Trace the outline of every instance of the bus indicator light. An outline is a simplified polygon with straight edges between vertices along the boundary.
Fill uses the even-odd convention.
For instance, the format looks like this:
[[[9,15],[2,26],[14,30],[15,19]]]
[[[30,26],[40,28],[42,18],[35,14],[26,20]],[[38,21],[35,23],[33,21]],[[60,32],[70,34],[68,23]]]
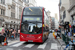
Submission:
[[[43,26],[44,28],[44,23]]]

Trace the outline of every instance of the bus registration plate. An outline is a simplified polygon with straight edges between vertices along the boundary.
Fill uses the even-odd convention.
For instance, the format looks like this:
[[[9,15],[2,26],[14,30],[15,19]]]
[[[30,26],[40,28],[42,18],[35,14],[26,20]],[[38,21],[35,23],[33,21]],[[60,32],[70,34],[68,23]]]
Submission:
[[[32,40],[28,40],[28,42],[34,42]]]

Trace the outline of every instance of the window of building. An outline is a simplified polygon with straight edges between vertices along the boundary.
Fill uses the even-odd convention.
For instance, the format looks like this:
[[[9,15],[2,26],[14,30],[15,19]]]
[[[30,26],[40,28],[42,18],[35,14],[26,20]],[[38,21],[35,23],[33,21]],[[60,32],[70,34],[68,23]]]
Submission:
[[[21,15],[19,15],[19,19],[21,19]]]
[[[29,0],[26,0],[27,3],[29,3]]]
[[[5,10],[3,10],[3,15],[5,15]]]
[[[1,15],[5,15],[5,10],[3,9],[1,9]]]
[[[19,8],[19,12],[23,11],[21,10],[23,9]]]
[[[63,20],[66,16],[66,11],[64,11],[63,14]]]
[[[3,9],[1,9],[1,16],[3,13],[2,14],[3,10],[2,12]]]
[[[14,9],[15,9],[15,5],[12,5],[11,8]]]
[[[19,8],[19,19],[21,19],[21,14],[22,10],[23,9]]]
[[[11,17],[14,18],[15,18],[15,13],[11,12]]]
[[[1,4],[5,4],[5,0],[1,0]]]
[[[61,5],[61,0],[60,1],[60,7]]]
[[[29,3],[29,0],[23,0],[23,2],[28,3]]]

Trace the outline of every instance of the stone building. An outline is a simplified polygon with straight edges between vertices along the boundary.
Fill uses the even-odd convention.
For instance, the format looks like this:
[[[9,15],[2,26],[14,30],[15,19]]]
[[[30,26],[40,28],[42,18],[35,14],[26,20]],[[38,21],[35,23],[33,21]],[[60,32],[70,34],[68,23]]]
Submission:
[[[55,13],[55,29],[58,29],[59,27],[58,18],[57,13]]]
[[[51,29],[55,29],[55,18],[53,17],[51,17],[52,21],[51,22]]]
[[[70,14],[71,20],[71,24],[74,24],[75,26],[75,0],[70,0],[70,7],[68,11]]]
[[[50,14],[51,12],[49,10],[45,13],[47,13],[49,22],[49,29],[51,29],[51,18]]]
[[[70,6],[70,4],[69,0],[58,0],[60,1],[59,4],[59,21],[61,24],[65,24],[63,23],[67,21],[70,23],[71,19],[69,18],[71,18],[69,13],[68,10]]]
[[[6,28],[16,28],[14,29],[18,28],[16,29],[20,28],[20,21],[21,17],[22,9],[27,6],[32,5],[30,4],[26,5],[28,4],[26,2],[29,0],[26,0],[27,1],[25,2],[22,0],[0,0],[0,27],[3,26]],[[29,3],[31,1],[28,2]]]

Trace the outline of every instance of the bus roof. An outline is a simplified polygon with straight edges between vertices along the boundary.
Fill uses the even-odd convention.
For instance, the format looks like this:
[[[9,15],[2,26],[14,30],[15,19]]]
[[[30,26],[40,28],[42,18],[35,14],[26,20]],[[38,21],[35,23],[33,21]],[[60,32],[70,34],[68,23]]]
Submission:
[[[27,8],[45,8],[43,7],[24,7]]]

